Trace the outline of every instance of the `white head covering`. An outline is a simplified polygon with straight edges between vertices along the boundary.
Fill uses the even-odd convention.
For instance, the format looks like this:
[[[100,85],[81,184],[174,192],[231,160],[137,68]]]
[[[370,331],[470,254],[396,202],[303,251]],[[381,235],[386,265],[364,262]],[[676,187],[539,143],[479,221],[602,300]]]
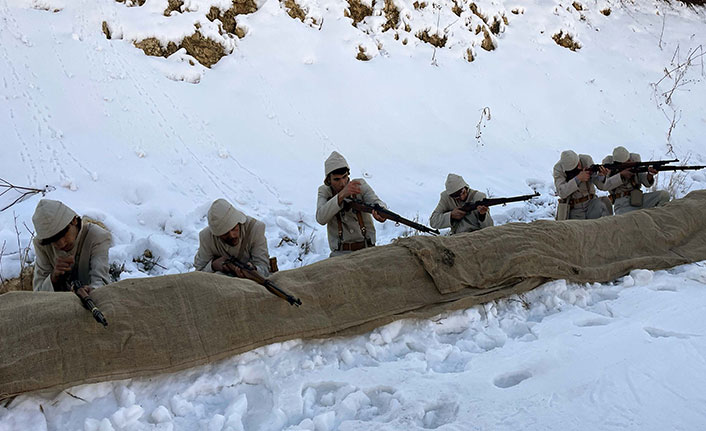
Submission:
[[[469,187],[461,176],[456,174],[450,173],[447,177],[445,184],[446,192],[450,195],[460,190],[465,187]]]
[[[50,238],[60,232],[68,226],[77,215],[74,211],[64,204],[62,202],[48,199],[41,199],[36,208],[32,218],[36,233],[36,237],[39,241]]]
[[[578,166],[579,160],[579,156],[574,151],[570,150],[566,150],[561,153],[560,162],[561,167],[565,171],[570,171],[574,169]]]
[[[613,151],[613,161],[617,163],[624,163],[628,161],[630,157],[630,153],[629,152],[626,148],[622,146],[617,146]]]
[[[350,168],[346,160],[339,152],[333,151],[330,155],[325,162],[325,177],[329,175],[333,171],[342,168]]]
[[[245,214],[234,207],[227,201],[221,198],[214,201],[209,210],[207,216],[209,228],[214,235],[220,236],[226,233],[232,229],[238,224],[247,222]]]

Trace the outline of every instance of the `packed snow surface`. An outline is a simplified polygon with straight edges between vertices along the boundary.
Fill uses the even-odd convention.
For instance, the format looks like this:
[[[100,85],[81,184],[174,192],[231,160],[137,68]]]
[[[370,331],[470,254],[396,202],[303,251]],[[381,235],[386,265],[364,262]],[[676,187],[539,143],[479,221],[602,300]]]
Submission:
[[[187,0],[166,15],[169,1],[55,0],[0,0],[0,178],[17,185],[49,189],[45,197],[61,200],[80,213],[103,223],[114,235],[109,261],[124,268],[121,279],[190,271],[209,204],[221,196],[266,224],[269,250],[285,270],[327,258],[326,230],[314,220],[316,190],[323,180],[323,161],[333,149],[341,152],[351,164],[352,177],[363,177],[394,212],[426,224],[449,172],[461,174],[472,187],[495,197],[542,192],[534,201],[490,209],[496,224],[552,218],[556,201],[550,172],[561,151],[570,148],[599,160],[620,144],[648,159],[677,158],[690,164],[706,164],[706,89],[703,46],[706,41],[706,11],[673,1],[476,1],[444,1],[426,2],[392,1],[401,16],[397,27],[387,29],[386,2],[298,1],[305,18],[290,18],[288,1],[258,0],[255,13],[237,16],[238,38],[207,17],[212,5],[224,12],[232,3],[222,0]],[[75,387],[62,392],[24,395],[0,406],[0,430],[156,430],[567,429],[694,430],[706,427],[706,325],[701,315],[706,303],[704,262],[663,271],[636,270],[614,283],[579,286],[556,280],[526,294],[426,320],[402,320],[354,338],[278,343],[207,366],[169,375]],[[0,213],[0,277],[17,277],[25,255],[31,263],[31,217],[39,196],[32,196]],[[224,56],[209,69],[182,48],[166,58],[147,56],[133,43],[153,37],[163,46],[176,43],[196,31],[222,45]],[[706,170],[684,174],[659,174],[657,186],[677,197],[706,186]],[[379,245],[412,231],[389,223],[377,224]],[[551,39],[561,31],[581,46],[573,52]],[[448,38],[444,47],[435,47],[419,38],[422,32]],[[372,13],[357,23],[346,10],[368,5]],[[12,190],[0,197],[0,209],[20,196]],[[159,265],[135,262],[149,249]],[[493,49],[483,49],[487,26]]]

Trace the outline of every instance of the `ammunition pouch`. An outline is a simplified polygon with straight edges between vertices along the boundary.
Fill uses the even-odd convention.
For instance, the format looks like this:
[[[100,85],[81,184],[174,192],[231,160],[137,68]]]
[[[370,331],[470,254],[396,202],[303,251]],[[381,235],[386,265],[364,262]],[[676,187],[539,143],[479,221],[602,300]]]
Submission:
[[[630,195],[630,205],[634,207],[642,207],[643,205],[643,192],[639,189],[635,189],[630,192],[629,197]]]
[[[557,205],[556,214],[556,220],[558,221],[567,220],[569,216],[569,210],[570,210],[568,201],[560,198],[559,201]]]

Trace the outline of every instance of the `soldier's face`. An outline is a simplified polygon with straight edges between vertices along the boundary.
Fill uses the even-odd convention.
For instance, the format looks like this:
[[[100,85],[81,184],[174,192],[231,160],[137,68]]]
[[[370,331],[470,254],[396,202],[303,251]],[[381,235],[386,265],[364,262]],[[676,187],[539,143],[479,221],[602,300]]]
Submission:
[[[75,218],[69,226],[69,228],[64,236],[51,244],[56,250],[60,250],[66,252],[71,251],[74,247],[78,232],[77,220]]]
[[[240,224],[237,224],[234,228],[219,237],[221,240],[230,246],[235,246],[239,243],[240,235]]]
[[[465,187],[460,190],[459,191],[452,194],[451,197],[458,201],[465,202],[468,197],[469,192],[467,187]]]
[[[330,177],[330,183],[335,193],[339,192],[347,185],[350,180],[350,174],[348,173],[339,175],[331,174]]]

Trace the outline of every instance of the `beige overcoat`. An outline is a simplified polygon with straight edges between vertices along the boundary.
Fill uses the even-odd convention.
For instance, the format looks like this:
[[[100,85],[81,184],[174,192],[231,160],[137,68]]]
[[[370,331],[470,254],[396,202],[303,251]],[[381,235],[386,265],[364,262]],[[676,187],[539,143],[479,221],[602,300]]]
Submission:
[[[561,162],[557,162],[553,168],[553,176],[557,195],[562,199],[577,200],[590,195],[595,195],[595,189],[608,190],[608,185],[615,184],[615,178],[612,177],[607,179],[598,173],[591,173],[590,181],[586,182],[580,181],[575,177],[567,181],[566,173],[561,166]],[[594,164],[590,155],[580,154],[579,159],[583,167],[586,168]]]
[[[74,244],[74,249],[69,251],[57,250],[51,245],[41,245],[37,239],[33,240],[36,256],[33,281],[33,290],[38,291],[55,291],[50,277],[53,271],[57,257],[76,256],[77,248],[81,247],[78,259],[74,264],[77,268],[78,280],[84,285],[96,287],[110,283],[108,253],[111,243],[111,234],[96,224],[89,223],[84,221]]]
[[[618,173],[610,177],[606,182],[606,188],[612,195],[628,193],[641,186],[650,187],[654,184],[654,176],[650,182],[647,171],[636,175],[629,179],[624,178]],[[636,153],[630,153],[630,157],[627,162],[641,162],[641,156]],[[603,160],[603,164],[613,163],[613,155],[608,155]]]
[[[194,259],[194,266],[197,271],[214,272],[212,265],[213,260],[221,257],[232,256],[245,263],[250,262],[254,265],[259,273],[265,277],[269,276],[269,255],[265,233],[265,224],[247,215],[246,222],[240,225],[240,240],[236,246],[230,246],[212,233],[211,229],[207,225],[199,234],[199,248]]]
[[[489,210],[486,214],[485,217],[481,222],[479,212],[476,210],[470,212],[460,220],[455,220],[451,219],[451,211],[461,206],[466,202],[475,202],[486,198],[485,194],[469,187],[469,192],[466,201],[462,202],[453,198],[445,191],[441,191],[439,201],[429,220],[430,226],[437,229],[451,228],[450,234],[453,234],[474,231],[493,225],[494,223]]]
[[[363,241],[364,239],[356,214],[351,210],[343,211],[343,206],[338,204],[338,199],[329,185],[321,185],[318,189],[316,219],[319,224],[327,226],[327,231],[329,246],[332,252],[339,250],[339,242],[338,226],[336,214],[341,214],[342,226],[342,243],[351,243]],[[369,204],[378,204],[386,208],[386,204],[377,196],[373,190],[364,179],[354,179],[360,183],[361,190],[361,194],[355,197]],[[372,215],[368,213],[363,213],[362,217],[368,239],[369,239],[373,245],[376,241],[376,232],[373,220]]]

